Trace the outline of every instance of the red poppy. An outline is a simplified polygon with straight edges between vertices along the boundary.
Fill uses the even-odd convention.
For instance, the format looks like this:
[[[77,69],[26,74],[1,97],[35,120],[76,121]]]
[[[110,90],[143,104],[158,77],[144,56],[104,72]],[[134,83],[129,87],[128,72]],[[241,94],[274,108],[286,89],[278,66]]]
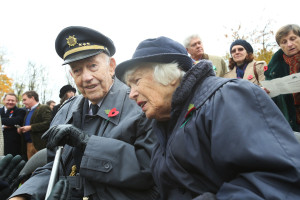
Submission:
[[[268,66],[264,66],[264,71],[267,71],[268,70]]]
[[[193,107],[189,109],[185,116],[186,119],[191,113],[191,112],[195,110],[196,109],[193,105]]]
[[[10,113],[11,115],[13,112],[13,110],[11,110]]]
[[[119,111],[116,110],[116,108],[114,108],[110,110],[108,114],[108,117],[113,117],[119,114]]]
[[[253,75],[249,75],[248,78],[248,80],[251,80],[253,77]]]

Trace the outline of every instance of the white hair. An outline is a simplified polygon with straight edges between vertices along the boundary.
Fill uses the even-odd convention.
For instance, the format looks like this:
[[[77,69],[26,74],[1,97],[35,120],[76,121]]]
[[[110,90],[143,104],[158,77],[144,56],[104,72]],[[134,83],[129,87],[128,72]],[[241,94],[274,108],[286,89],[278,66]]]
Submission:
[[[185,48],[188,48],[190,45],[191,40],[195,38],[199,38],[200,40],[201,41],[202,41],[201,37],[197,34],[192,34],[194,35],[191,35],[184,40],[183,44]]]
[[[185,73],[179,66],[178,63],[145,63],[136,66],[125,72],[124,77],[125,83],[128,83],[128,80],[131,75],[135,72],[137,68],[142,67],[146,67],[153,68],[153,74],[154,80],[155,80],[159,83],[166,86],[167,85],[171,83],[172,81],[177,80],[181,80]]]

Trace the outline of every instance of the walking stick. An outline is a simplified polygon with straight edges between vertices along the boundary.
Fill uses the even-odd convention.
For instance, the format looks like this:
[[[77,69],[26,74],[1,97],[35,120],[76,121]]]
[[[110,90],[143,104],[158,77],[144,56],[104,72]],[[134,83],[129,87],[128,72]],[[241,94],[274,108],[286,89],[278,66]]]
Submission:
[[[52,190],[55,184],[58,180],[58,174],[60,158],[62,153],[63,147],[64,146],[58,146],[58,148],[56,152],[55,158],[54,160],[52,169],[49,182],[45,198],[45,200],[49,197]]]

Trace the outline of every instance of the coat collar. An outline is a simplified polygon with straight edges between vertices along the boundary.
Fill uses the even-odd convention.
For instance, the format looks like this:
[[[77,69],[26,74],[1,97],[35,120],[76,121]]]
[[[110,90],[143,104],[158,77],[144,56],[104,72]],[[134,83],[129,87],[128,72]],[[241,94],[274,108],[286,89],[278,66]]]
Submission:
[[[247,80],[254,83],[256,79],[255,78],[254,71],[253,67],[255,62],[257,61],[253,60],[252,62],[248,63],[244,73],[244,75],[243,79]],[[226,77],[231,78],[237,78],[236,67],[235,65],[234,68],[230,71],[228,72]],[[252,77],[250,80],[249,77],[251,74],[252,76]]]
[[[202,81],[207,77],[211,76],[215,76],[214,70],[213,70],[211,61],[205,60],[201,60],[198,64],[194,65],[184,76],[179,87],[176,90],[173,95],[172,102],[172,108],[174,108],[181,104],[183,104],[190,95],[192,92],[192,88],[198,83]]]
[[[116,78],[115,77],[113,85],[110,90],[108,94],[104,97],[103,101],[100,106],[97,115],[102,117],[104,119],[108,120],[113,123],[113,124],[118,125],[120,118],[120,116],[122,112],[125,99],[129,92],[129,88],[124,84]],[[67,123],[68,122],[72,119],[73,113],[78,112],[83,112],[80,110],[82,110],[85,99],[82,95],[78,95],[72,102],[69,103],[76,105],[77,106],[74,106],[70,105],[70,109],[66,118]],[[110,110],[114,108],[116,108],[117,111],[119,111],[119,114],[113,117],[109,118],[105,111],[106,110]]]

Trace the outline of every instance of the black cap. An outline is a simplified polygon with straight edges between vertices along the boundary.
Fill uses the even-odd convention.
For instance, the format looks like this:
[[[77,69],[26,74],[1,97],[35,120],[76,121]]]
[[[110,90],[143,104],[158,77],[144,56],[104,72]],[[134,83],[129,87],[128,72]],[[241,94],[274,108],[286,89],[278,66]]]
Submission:
[[[63,86],[60,90],[59,98],[60,97],[61,98],[69,91],[74,91],[72,92],[76,93],[76,89],[70,85],[67,85]]]
[[[136,49],[131,59],[130,59],[119,64],[116,68],[115,73],[118,79],[124,82],[123,77],[126,71],[130,69],[138,63],[143,62],[151,62],[170,63],[174,62],[178,63],[183,71],[188,71],[192,66],[192,59],[188,55],[186,48],[179,43],[167,37],[161,36],[162,37],[147,39],[141,42]]]
[[[246,40],[240,39],[239,39],[235,41],[231,44],[230,49],[230,53],[231,51],[233,47],[233,46],[238,45],[240,45],[244,47],[248,53],[253,53],[253,49],[250,43],[249,44]]]
[[[55,46],[57,54],[65,61],[63,64],[67,64],[76,61],[84,59],[98,54],[104,52],[110,56],[113,56],[115,53],[115,48],[114,44],[112,40],[101,33],[95,30],[86,27],[78,26],[69,26],[71,27],[64,28],[58,35],[55,42]]]

